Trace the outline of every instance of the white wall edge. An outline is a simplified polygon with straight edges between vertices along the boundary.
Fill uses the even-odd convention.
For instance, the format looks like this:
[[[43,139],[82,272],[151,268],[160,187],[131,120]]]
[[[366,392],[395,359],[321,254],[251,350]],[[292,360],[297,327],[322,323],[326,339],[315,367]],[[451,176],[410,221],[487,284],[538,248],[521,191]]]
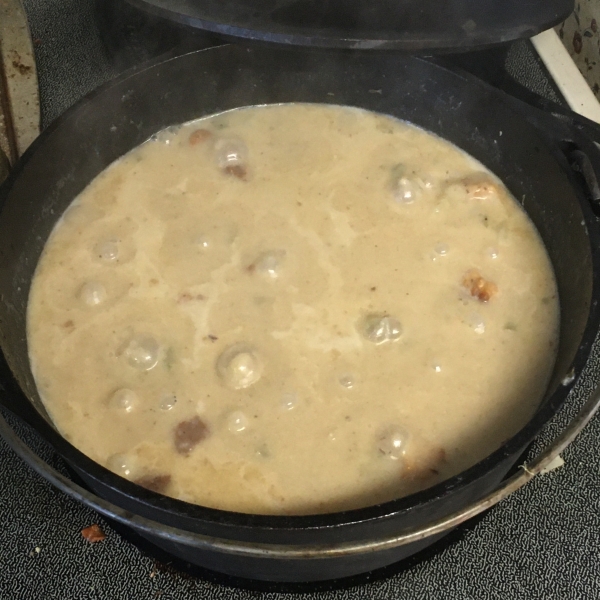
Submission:
[[[566,101],[572,110],[600,124],[600,104],[598,100],[558,36],[555,30],[549,29],[532,38],[532,43]]]

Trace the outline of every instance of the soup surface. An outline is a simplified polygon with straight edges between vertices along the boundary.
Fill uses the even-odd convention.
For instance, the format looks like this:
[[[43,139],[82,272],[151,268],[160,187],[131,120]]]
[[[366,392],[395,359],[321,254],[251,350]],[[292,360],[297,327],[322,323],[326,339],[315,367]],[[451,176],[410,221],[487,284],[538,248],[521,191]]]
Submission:
[[[442,139],[389,117],[344,107],[296,104],[239,109],[163,131],[106,169],[73,202],[53,231],[41,257],[29,296],[28,339],[32,366],[41,397],[61,433],[88,456],[122,476],[161,493],[206,506],[251,513],[300,514],[327,512],[370,505],[421,490],[469,467],[492,452],[524,425],[539,404],[556,358],[559,306],[552,268],[535,228],[501,183],[480,164]]]

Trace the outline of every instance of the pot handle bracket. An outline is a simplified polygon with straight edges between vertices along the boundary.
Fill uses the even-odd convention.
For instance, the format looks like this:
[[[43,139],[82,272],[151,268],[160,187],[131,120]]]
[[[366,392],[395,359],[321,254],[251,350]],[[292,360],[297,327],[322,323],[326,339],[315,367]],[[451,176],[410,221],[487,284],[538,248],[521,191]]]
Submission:
[[[596,217],[600,218],[600,124],[597,123],[542,98],[530,99],[527,103],[515,98],[508,98],[509,102],[533,125],[551,142],[559,147],[570,168],[585,194],[592,210]]]

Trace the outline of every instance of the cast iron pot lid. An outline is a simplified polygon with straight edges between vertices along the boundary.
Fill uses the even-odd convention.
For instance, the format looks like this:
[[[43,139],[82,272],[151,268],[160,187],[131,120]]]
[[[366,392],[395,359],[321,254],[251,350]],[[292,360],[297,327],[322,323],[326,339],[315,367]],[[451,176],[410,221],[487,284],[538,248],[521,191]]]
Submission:
[[[131,4],[149,12],[192,27],[216,33],[229,38],[246,38],[252,40],[298,46],[361,49],[395,49],[415,52],[468,50],[532,36],[559,23],[573,11],[574,0],[126,0]]]

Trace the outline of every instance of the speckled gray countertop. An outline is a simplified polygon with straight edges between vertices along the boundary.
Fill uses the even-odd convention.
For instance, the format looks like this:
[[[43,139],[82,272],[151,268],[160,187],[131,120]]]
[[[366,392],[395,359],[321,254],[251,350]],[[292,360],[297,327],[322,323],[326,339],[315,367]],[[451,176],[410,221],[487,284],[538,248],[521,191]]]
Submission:
[[[596,418],[564,454],[565,466],[537,479],[476,521],[451,535],[442,545],[427,552],[424,556],[365,581],[338,590],[308,592],[308,598],[351,600],[379,598],[434,599],[600,599],[600,418]],[[123,538],[92,511],[64,496],[35,474],[0,440],[0,600],[120,600],[183,600],[199,598],[267,598],[300,597],[300,593],[243,590],[204,576],[191,576],[166,567]],[[36,45],[44,125],[50,122],[82,95],[118,73],[126,64],[147,58],[142,51],[129,49],[116,60],[101,36],[92,0],[26,0],[25,4]],[[545,446],[585,401],[599,379],[600,346],[596,344],[587,368],[562,411],[533,446],[532,453]],[[26,428],[11,420],[18,433],[52,465],[64,471],[61,460]],[[81,528],[99,522],[108,536],[103,542],[91,545],[80,536]],[[527,80],[529,66],[521,66]]]

